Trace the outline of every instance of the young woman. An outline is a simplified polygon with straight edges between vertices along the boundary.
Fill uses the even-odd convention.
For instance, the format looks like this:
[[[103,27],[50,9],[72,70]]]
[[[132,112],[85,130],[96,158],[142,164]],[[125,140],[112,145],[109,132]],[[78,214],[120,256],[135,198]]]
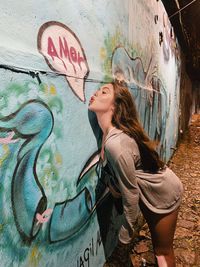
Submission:
[[[123,244],[129,244],[134,236],[134,225],[137,219],[140,208],[148,224],[151,234],[155,255],[157,259],[158,266],[167,267],[175,267],[175,260],[173,248],[173,242],[177,219],[178,209],[180,205],[183,189],[182,184],[179,179],[165,164],[159,157],[154,147],[154,143],[149,138],[140,124],[138,118],[135,105],[132,96],[124,82],[115,81],[104,85],[91,97],[89,104],[89,110],[95,112],[100,127],[103,133],[101,157],[104,162],[106,162],[112,174],[108,183],[110,190],[114,197],[118,198],[122,197],[124,220],[119,233],[119,241]]]

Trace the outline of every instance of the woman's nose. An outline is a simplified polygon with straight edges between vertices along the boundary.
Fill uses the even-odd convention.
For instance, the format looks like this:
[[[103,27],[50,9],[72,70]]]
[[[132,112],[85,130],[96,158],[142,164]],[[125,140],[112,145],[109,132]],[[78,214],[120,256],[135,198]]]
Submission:
[[[94,96],[96,96],[97,98],[98,94],[98,92],[97,90],[94,94]]]

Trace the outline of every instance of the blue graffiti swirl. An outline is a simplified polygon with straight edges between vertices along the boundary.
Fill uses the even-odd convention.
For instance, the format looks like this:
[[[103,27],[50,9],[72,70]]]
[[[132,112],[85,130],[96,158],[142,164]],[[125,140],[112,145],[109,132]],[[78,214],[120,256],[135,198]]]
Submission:
[[[36,165],[39,153],[43,145],[51,133],[53,126],[53,116],[47,105],[41,101],[37,100],[32,100],[22,105],[21,108],[14,113],[0,120],[0,128],[14,131],[17,136],[25,140],[20,149],[17,156],[17,162],[13,176],[11,190],[11,196],[12,208],[17,229],[22,239],[26,242],[31,242],[42,226],[37,224],[36,214],[44,212],[47,206],[47,199],[43,189],[38,179],[36,171]]]

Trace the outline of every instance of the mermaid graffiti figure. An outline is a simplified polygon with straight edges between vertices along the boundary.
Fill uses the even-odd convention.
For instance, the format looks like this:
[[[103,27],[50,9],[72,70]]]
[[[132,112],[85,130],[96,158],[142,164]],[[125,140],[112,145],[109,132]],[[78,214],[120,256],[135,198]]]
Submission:
[[[47,199],[43,189],[38,179],[36,171],[36,166],[39,153],[43,145],[51,133],[53,126],[53,117],[50,110],[46,104],[38,100],[33,100],[27,102],[23,105],[14,113],[0,120],[0,125],[1,131],[10,132],[7,137],[0,139],[1,144],[17,142],[20,139],[24,140],[22,145],[17,154],[17,164],[16,164],[12,179],[11,192],[11,196],[12,208],[17,229],[22,239],[27,242],[32,240],[37,234],[41,227],[41,224],[37,221],[38,214],[42,214],[45,212],[47,205]],[[19,139],[14,139],[15,134]]]

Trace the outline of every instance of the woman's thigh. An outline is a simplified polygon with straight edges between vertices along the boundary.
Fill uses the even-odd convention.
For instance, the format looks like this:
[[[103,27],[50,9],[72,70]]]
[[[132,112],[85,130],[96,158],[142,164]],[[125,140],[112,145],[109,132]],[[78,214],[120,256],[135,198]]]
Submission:
[[[170,251],[173,251],[173,243],[176,226],[178,214],[178,209],[168,214],[156,214],[152,212],[148,209],[142,203],[141,208],[142,212],[148,224],[151,234],[153,246],[156,254],[159,255],[164,255],[170,253]]]

